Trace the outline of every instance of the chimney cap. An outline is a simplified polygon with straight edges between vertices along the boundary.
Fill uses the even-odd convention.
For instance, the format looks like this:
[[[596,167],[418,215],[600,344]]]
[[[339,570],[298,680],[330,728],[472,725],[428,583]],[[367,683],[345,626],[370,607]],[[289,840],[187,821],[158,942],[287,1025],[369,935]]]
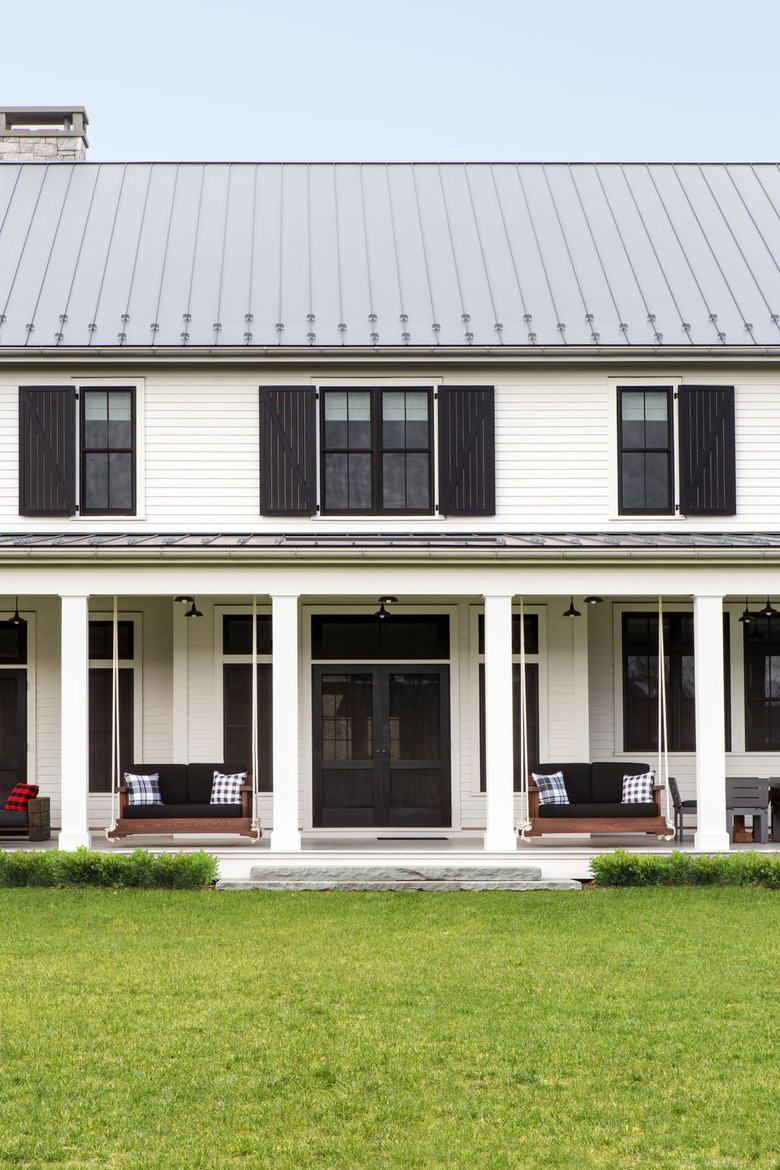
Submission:
[[[86,127],[89,122],[86,110],[83,106],[28,106],[22,107],[0,106],[0,138],[39,137],[74,137],[82,138],[87,148]]]

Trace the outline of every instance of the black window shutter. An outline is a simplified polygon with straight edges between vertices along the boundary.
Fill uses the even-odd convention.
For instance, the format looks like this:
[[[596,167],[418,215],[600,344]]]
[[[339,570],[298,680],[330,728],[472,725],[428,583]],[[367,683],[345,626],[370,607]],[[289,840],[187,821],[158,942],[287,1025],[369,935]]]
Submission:
[[[261,387],[260,392],[260,510],[262,514],[293,516],[314,514],[316,510],[316,393],[311,387]]]
[[[21,387],[19,401],[19,515],[34,516],[74,515],[75,511],[76,461],[76,400],[74,387]]]
[[[495,448],[494,425],[494,388],[490,386],[440,389],[438,393],[439,419],[439,511],[444,515],[493,515],[495,511]]]
[[[703,387],[680,387],[679,396],[680,509],[684,515],[734,515],[736,511],[734,386],[707,386]]]

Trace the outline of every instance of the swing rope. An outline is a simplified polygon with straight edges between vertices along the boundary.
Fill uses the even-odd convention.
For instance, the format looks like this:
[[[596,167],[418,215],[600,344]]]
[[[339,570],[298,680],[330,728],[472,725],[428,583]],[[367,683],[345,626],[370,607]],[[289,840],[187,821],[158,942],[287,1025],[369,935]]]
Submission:
[[[120,757],[119,680],[118,623],[118,598],[113,596],[112,638],[112,683],[111,706],[111,824],[106,830],[106,837],[110,839],[110,834],[118,827],[119,807],[118,809]]]
[[[250,828],[256,833],[255,840],[259,840],[261,833],[259,814],[259,741],[258,714],[258,688],[257,671],[258,665],[257,642],[257,598],[253,596],[252,603],[252,699],[251,751],[252,795],[252,815]]]
[[[663,621],[663,606],[662,595],[658,596],[658,660],[659,664],[658,675],[658,771],[659,783],[663,783],[665,795],[665,817],[668,829],[673,832],[674,828],[670,810],[671,802],[668,767],[668,743],[666,673]]]
[[[526,657],[524,615],[524,598],[520,597],[519,602],[520,630],[520,758],[521,766],[520,789],[520,814],[517,827],[520,841],[528,842],[528,834],[532,828],[529,812],[528,793],[528,739],[527,714]]]

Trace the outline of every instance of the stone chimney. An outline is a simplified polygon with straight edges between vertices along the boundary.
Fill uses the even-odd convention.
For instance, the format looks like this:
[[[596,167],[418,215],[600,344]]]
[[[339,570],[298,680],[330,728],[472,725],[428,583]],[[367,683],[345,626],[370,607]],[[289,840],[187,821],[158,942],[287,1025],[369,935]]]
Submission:
[[[84,107],[0,107],[0,162],[63,162],[84,161],[88,144],[86,133],[88,118]]]

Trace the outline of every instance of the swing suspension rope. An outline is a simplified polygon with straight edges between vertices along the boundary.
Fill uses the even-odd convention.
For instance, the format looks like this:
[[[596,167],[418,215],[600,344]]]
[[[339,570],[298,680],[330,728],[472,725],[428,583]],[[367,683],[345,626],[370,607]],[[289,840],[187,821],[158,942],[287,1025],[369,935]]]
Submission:
[[[665,816],[668,828],[673,829],[669,783],[668,764],[667,696],[666,687],[666,673],[663,619],[663,597],[659,595],[658,600],[658,752],[658,783],[663,784],[665,796]]]

